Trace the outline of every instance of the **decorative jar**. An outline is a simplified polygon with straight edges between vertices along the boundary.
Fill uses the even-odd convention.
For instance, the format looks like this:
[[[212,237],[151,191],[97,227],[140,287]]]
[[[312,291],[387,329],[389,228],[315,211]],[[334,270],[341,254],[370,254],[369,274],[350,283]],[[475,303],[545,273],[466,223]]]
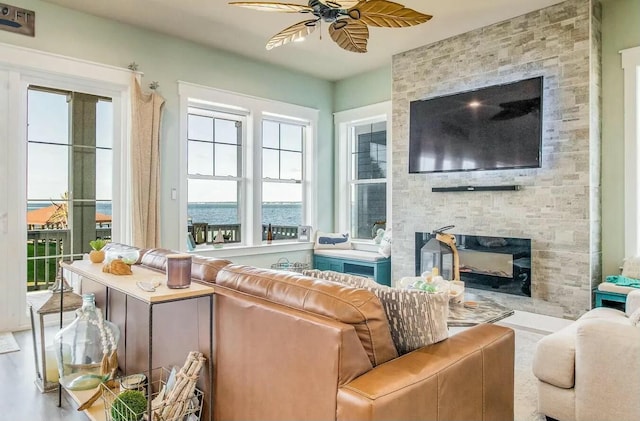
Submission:
[[[125,263],[129,265],[135,264],[138,260],[140,256],[139,250],[135,248],[129,247],[110,247],[106,253],[105,263],[109,263],[116,259],[121,259]]]
[[[70,390],[85,390],[97,387],[108,375],[101,373],[103,358],[109,357],[112,353],[116,351],[119,337],[119,330],[116,325],[103,319],[101,310],[95,306],[95,294],[83,294],[83,303],[80,309],[76,310],[76,319],[70,324],[58,332],[54,339],[54,344],[59,374],[59,381],[61,385]]]

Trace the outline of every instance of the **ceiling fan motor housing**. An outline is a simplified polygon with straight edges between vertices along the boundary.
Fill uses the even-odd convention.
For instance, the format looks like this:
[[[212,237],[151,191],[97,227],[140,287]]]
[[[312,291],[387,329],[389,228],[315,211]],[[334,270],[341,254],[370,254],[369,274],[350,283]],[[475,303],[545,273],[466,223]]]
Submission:
[[[309,0],[309,7],[313,9],[312,14],[326,22],[335,22],[339,17],[347,14],[344,9],[330,7],[329,5],[325,4],[318,0]]]

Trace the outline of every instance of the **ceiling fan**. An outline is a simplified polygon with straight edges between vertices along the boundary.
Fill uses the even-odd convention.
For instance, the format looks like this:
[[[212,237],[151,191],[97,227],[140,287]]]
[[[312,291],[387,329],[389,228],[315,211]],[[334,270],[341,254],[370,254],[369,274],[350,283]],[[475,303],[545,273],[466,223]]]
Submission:
[[[369,36],[368,26],[396,28],[414,26],[428,21],[432,16],[415,11],[400,4],[385,0],[362,0],[358,1],[344,0],[338,2],[329,0],[309,0],[307,5],[303,5],[274,2],[232,2],[228,4],[263,11],[293,13],[297,12],[313,15],[313,18],[295,24],[281,31],[272,37],[266,45],[267,51],[294,41],[300,40],[311,34],[322,21],[330,23],[329,32],[332,39],[342,48],[348,51],[362,53],[367,52],[367,43]]]

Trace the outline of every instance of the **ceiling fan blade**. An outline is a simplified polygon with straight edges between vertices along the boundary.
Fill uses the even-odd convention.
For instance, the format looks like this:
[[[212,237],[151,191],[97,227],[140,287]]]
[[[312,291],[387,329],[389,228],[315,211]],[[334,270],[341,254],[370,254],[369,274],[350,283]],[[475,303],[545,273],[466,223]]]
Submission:
[[[328,6],[333,8],[342,9],[349,9],[355,6],[360,1],[356,0],[341,0],[343,1],[337,0],[338,1],[332,0],[319,0],[319,1]]]
[[[367,25],[379,27],[407,27],[417,25],[426,22],[432,18],[432,15],[423,14],[412,9],[407,8],[400,4],[385,0],[370,0],[366,1],[361,1],[353,8],[359,10],[361,15],[360,18]]]
[[[266,49],[270,50],[276,47],[282,46],[295,40],[303,38],[312,33],[316,28],[316,18],[311,20],[306,20],[295,24],[281,31],[270,39],[266,45]]]
[[[229,2],[228,4],[241,7],[262,11],[273,12],[283,12],[287,13],[302,12],[311,12],[313,9],[305,5],[301,5],[285,3],[271,2]]]
[[[342,48],[348,51],[360,53],[364,53],[367,52],[367,44],[369,33],[367,25],[361,21],[345,18],[336,21],[329,26],[329,33],[332,39]]]

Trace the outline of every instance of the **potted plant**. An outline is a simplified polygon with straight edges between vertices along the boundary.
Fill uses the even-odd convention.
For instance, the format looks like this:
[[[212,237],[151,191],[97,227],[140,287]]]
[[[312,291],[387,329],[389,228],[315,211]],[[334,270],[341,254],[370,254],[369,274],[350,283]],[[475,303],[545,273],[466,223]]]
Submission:
[[[147,400],[145,396],[141,391],[133,390],[126,390],[118,395],[113,402],[111,408],[111,417],[113,421],[137,421],[141,419],[147,407]]]
[[[92,249],[89,255],[91,262],[96,263],[102,263],[105,258],[105,253],[103,249],[108,242],[109,241],[101,239],[97,239],[89,242]]]

